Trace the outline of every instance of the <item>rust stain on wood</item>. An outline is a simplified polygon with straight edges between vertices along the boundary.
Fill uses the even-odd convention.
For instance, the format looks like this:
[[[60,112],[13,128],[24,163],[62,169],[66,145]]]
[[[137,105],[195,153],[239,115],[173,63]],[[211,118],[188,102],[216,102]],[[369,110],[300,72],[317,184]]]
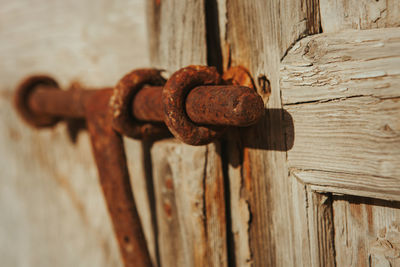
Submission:
[[[165,212],[167,216],[167,218],[171,218],[172,216],[172,207],[170,203],[166,200],[165,199],[163,206]]]
[[[363,214],[362,207],[360,203],[354,203],[350,202],[350,210],[351,214],[356,221],[361,224],[363,221]]]
[[[172,190],[173,190],[174,186],[173,184],[173,180],[171,178],[167,178],[165,181],[165,185],[167,189]]]

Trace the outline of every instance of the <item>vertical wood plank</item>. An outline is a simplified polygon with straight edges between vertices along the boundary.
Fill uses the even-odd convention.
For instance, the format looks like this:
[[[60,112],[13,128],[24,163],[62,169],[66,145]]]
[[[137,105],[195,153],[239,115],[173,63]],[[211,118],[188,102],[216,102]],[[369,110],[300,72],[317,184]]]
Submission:
[[[160,258],[162,266],[227,266],[227,261],[224,188],[223,183],[222,168],[218,152],[218,144],[211,144],[201,149],[171,141],[166,140],[155,143],[151,150],[153,161],[153,170],[155,185],[156,200],[159,240]]]
[[[222,168],[218,143],[200,147],[193,147],[180,143],[175,140],[165,140],[154,143],[151,151],[156,199],[160,258],[161,266],[227,266],[227,253],[225,207]],[[153,66],[165,69],[168,76],[180,68],[193,64],[207,65],[205,6],[204,1],[190,1],[164,0],[162,1],[149,1],[147,5],[150,43],[150,52]]]
[[[151,65],[161,69],[165,69],[170,74],[178,69],[191,64],[207,64],[207,56],[204,0],[198,1],[193,1],[156,0],[147,2],[147,9],[150,50]]]
[[[151,170],[151,162],[149,162],[148,153],[148,145],[146,142],[142,142],[138,140],[134,140],[130,138],[124,138],[124,143],[127,156],[127,163],[130,175],[133,194],[142,225],[143,231],[145,235],[149,251],[153,265],[157,266],[158,262],[157,233],[156,218],[154,208],[155,208],[154,197],[154,189]]]
[[[299,37],[319,31],[319,8],[318,1],[248,1],[230,0],[228,1],[219,1],[221,34],[224,68],[240,65],[248,68],[255,80],[258,93],[263,97],[267,109],[265,117],[258,125],[231,135],[227,145],[227,156],[229,161],[228,172],[230,184],[230,201],[233,238],[235,246],[235,261],[237,266],[307,266],[310,261],[310,253],[306,245],[300,256],[297,247],[308,243],[307,228],[307,218],[294,211],[305,210],[305,188],[297,185],[293,177],[289,177],[286,162],[286,143],[284,129],[284,121],[279,88],[279,67],[281,59],[289,48]]]
[[[320,266],[322,267],[335,266],[334,228],[332,206],[332,198],[328,195],[320,194],[307,189],[308,201],[308,209],[310,244],[312,266]]]
[[[173,179],[174,175],[172,168],[168,160],[168,157],[174,149],[174,144],[170,144],[169,142],[157,143],[151,150],[152,158],[153,177],[155,193],[156,207],[158,240],[160,260],[160,264],[163,266],[184,266],[187,261],[184,251],[185,251],[184,244],[181,237],[181,227],[178,216],[178,212],[175,194],[175,188]],[[153,156],[155,155],[164,155],[162,156]]]
[[[71,142],[66,125],[62,123],[54,128],[38,130],[28,127],[17,115],[12,104],[12,98],[15,87],[24,76],[35,73],[47,73],[59,81],[61,86],[67,86],[73,81],[78,81],[87,86],[97,86],[101,87],[114,85],[121,76],[132,68],[148,64],[147,43],[145,33],[144,3],[140,1],[73,0],[67,1],[30,0],[12,1],[1,1],[0,16],[0,80],[0,120],[2,126],[0,130],[0,266],[41,266],[45,267],[96,266],[123,266],[110,220],[101,191],[87,133],[81,131],[76,139],[76,143]],[[139,177],[141,172],[133,172],[133,177]],[[148,211],[141,208],[141,201],[137,201],[140,210]]]
[[[296,178],[291,175],[289,177],[291,185],[289,193],[289,199],[287,199],[293,203],[293,214],[294,226],[295,230],[293,233],[293,243],[296,248],[294,251],[294,262],[299,266],[316,266],[312,264],[312,254],[311,249],[310,230],[311,224],[308,222],[311,218],[309,207],[310,207],[309,199],[308,190],[307,186],[297,181]]]
[[[388,201],[362,197],[342,196],[335,196],[333,200],[334,223],[335,229],[335,242],[337,266],[362,266],[370,267],[381,266],[399,266],[400,262],[400,203],[396,201]]]

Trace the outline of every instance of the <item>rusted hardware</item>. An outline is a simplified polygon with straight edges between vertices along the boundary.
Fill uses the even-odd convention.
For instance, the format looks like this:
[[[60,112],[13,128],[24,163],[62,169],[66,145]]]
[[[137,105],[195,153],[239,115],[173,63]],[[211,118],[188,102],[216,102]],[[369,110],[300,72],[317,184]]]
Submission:
[[[151,266],[151,261],[133,196],[126,162],[126,158],[121,134],[137,138],[160,134],[167,129],[161,122],[165,121],[167,126],[176,137],[187,143],[195,145],[207,144],[220,135],[227,125],[246,126],[256,122],[263,112],[263,101],[250,87],[237,86],[243,84],[240,80],[245,79],[247,74],[240,69],[229,72],[227,85],[220,85],[224,82],[214,68],[201,66],[189,66],[173,74],[166,84],[158,70],[144,69],[134,71],[123,77],[114,89],[108,88],[93,90],[60,90],[56,81],[49,76],[35,76],[28,78],[21,83],[15,95],[15,101],[18,112],[25,121],[36,127],[51,127],[64,118],[85,118],[90,135],[100,181],[124,262],[126,266]]]
[[[120,133],[127,136],[135,138],[142,138],[146,136],[155,136],[161,134],[166,130],[164,125],[157,125],[150,123],[138,120],[133,116],[132,107],[132,103],[135,95],[142,89],[144,85],[148,85],[159,86],[163,85],[165,81],[160,74],[160,71],[153,69],[141,69],[130,72],[119,81],[114,89],[114,92],[110,102],[110,106],[113,114],[113,119],[112,123],[114,128]],[[157,104],[157,100],[154,99],[155,94],[149,94],[150,99],[145,99],[145,101],[136,103],[140,106],[144,103],[148,104],[153,103]],[[140,110],[146,110],[149,114],[153,114],[151,110],[157,108],[153,106],[151,107],[147,106],[146,108],[140,108]],[[136,114],[139,115],[147,115],[145,114]]]
[[[171,132],[179,139],[186,143],[193,145],[204,145],[221,135],[226,126],[237,126],[241,127],[253,124],[262,116],[264,107],[261,97],[248,87],[233,85],[219,85],[223,83],[215,68],[200,66],[190,66],[180,70],[171,76],[166,85],[162,87],[165,81],[158,70],[150,69],[142,69],[131,72],[122,78],[114,89],[110,104],[113,114],[113,127],[121,134],[135,138],[142,138],[167,135],[168,130],[162,122],[165,122]],[[60,90],[55,80],[47,76],[34,76],[25,80],[17,90],[16,99],[16,105],[22,117],[30,124],[37,127],[45,127],[52,126],[62,118],[85,118],[85,102],[100,90]]]
[[[191,121],[200,125],[219,125],[245,127],[253,124],[258,120],[262,106],[257,104],[259,102],[258,97],[251,88],[240,86],[213,86],[199,86],[190,91],[186,98],[185,105],[186,112]],[[132,109],[134,118],[141,121],[154,122],[164,122],[164,115],[162,107],[162,97],[163,86],[146,86],[134,96]],[[149,104],[143,106],[144,101]],[[249,105],[254,105],[256,102],[256,107]],[[261,109],[255,111],[257,108]]]
[[[185,98],[194,87],[205,85],[218,85],[222,83],[221,78],[215,68],[202,66],[189,66],[174,73],[165,85],[163,90],[164,118],[166,124],[175,137],[186,143],[193,145],[201,145],[209,143],[223,132],[223,128],[212,126],[202,126],[194,124],[187,116],[185,110]]]
[[[248,126],[255,123],[262,116],[264,108],[263,102],[260,96],[253,90],[247,87],[235,85],[217,86],[223,83],[223,82],[215,67],[197,66],[192,65],[182,69],[174,73],[166,83],[163,90],[164,120],[168,127],[175,137],[188,144],[193,145],[202,145],[207,144],[222,134],[226,126]],[[242,73],[240,70],[232,73]]]
[[[48,76],[33,76],[22,82],[15,95],[16,106],[21,116],[30,124],[37,127],[46,127],[54,125],[61,117],[76,118],[85,118],[90,134],[93,152],[98,170],[100,182],[111,218],[125,266],[134,266],[147,267],[152,265],[146,242],[137,211],[131,187],[122,137],[112,126],[113,116],[109,104],[113,92],[112,88],[97,90],[71,90],[65,91],[59,90],[57,83]]]
[[[143,267],[152,265],[149,253],[133,196],[122,138],[120,134],[115,131],[112,126],[113,115],[108,107],[113,90],[103,90],[95,93],[88,100],[85,105],[87,122],[92,144],[93,151],[99,174],[100,183],[107,203],[124,263],[128,267],[139,266]]]
[[[38,87],[45,88],[49,92],[53,90],[58,90],[59,88],[58,84],[55,80],[48,76],[40,75],[42,76],[33,76],[28,78],[21,82],[21,83],[17,89],[14,100],[15,100],[15,106],[18,112],[23,119],[29,124],[35,127],[47,127],[55,125],[59,120],[58,116],[54,116],[54,114],[48,114],[40,112],[36,112],[32,109],[30,101],[32,95],[37,91]]]

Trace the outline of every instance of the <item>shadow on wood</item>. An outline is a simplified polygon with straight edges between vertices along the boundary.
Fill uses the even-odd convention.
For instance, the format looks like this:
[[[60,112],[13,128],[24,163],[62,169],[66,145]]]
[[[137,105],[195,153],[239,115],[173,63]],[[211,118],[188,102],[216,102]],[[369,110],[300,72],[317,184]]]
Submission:
[[[295,130],[292,116],[284,109],[265,109],[265,113],[264,115],[257,124],[246,128],[242,128],[230,129],[226,135],[226,142],[236,146],[236,152],[232,151],[227,153],[235,153],[239,152],[236,156],[234,155],[229,156],[229,163],[236,167],[243,163],[243,150],[248,149],[268,150],[277,151],[288,151],[293,147],[294,143]]]
[[[252,126],[243,128],[229,128],[225,134],[228,140],[240,143],[239,146],[246,148],[251,148],[264,150],[285,151],[289,151],[293,146],[295,133],[293,119],[289,112],[284,109],[265,109],[265,113],[258,123]],[[69,137],[73,143],[75,143],[79,132],[86,129],[85,121],[81,119],[71,119],[66,120]],[[145,142],[152,142],[163,139],[173,138],[172,134],[169,133],[168,135],[150,139]],[[267,134],[265,129],[269,129]]]
[[[245,128],[240,128],[239,131],[241,142],[243,147],[265,150],[284,151],[289,151],[293,147],[294,141],[294,133],[295,135],[293,120],[292,116],[284,109],[265,109],[265,114],[256,125]]]

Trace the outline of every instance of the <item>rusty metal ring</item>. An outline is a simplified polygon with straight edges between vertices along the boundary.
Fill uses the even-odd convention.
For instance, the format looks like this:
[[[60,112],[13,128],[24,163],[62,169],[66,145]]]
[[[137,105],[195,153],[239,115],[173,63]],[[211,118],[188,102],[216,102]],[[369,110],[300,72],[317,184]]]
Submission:
[[[202,145],[207,144],[222,134],[225,127],[207,126],[202,126],[194,124],[187,115],[185,109],[185,100],[191,89],[203,85],[216,85],[221,84],[221,78],[215,67],[199,66],[193,65],[181,69],[173,74],[164,86],[162,95],[164,108],[164,120],[169,129],[174,135],[175,137],[188,144],[193,145]]]
[[[138,91],[146,85],[161,86],[165,83],[165,79],[161,77],[160,70],[152,69],[137,69],[125,75],[118,83],[115,87],[110,102],[110,107],[112,111],[113,119],[112,124],[114,129],[120,133],[126,136],[138,139],[145,138],[163,136],[167,130],[165,126],[152,123],[141,122],[135,119],[132,114],[132,104],[134,97]]]
[[[44,87],[48,87],[48,89],[59,89],[59,85],[55,80],[48,76],[44,75],[37,75],[35,76],[31,76],[26,79],[17,87],[17,91],[15,95],[14,102],[17,110],[22,119],[32,126],[40,128],[45,127],[50,127],[55,125],[60,119],[60,118],[43,114],[38,114],[31,110],[29,106],[28,100],[30,95],[40,86]]]

